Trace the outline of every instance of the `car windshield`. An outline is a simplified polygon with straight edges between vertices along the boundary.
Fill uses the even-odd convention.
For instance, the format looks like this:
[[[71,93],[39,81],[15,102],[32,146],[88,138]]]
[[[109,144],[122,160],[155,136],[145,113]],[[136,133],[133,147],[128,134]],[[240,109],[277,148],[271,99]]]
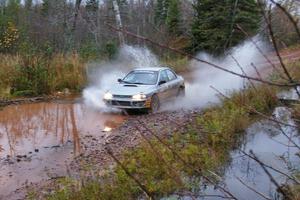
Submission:
[[[158,76],[158,72],[154,71],[131,71],[122,81],[122,82],[130,84],[136,84],[149,85],[153,85],[157,83]]]

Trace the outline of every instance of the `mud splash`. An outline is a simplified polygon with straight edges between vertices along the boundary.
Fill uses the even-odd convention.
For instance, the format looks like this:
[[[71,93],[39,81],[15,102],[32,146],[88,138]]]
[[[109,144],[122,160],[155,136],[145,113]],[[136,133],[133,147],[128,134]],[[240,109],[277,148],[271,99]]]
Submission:
[[[32,182],[37,182],[59,176],[63,176],[67,175],[68,170],[66,166],[76,156],[80,155],[82,151],[81,138],[92,135],[100,136],[108,133],[104,131],[111,131],[123,123],[125,117],[118,114],[105,114],[91,110],[82,104],[63,101],[59,103],[43,103],[27,104],[5,107],[0,113],[0,182],[2,185],[0,188],[0,200],[2,195],[6,195],[18,188]]]

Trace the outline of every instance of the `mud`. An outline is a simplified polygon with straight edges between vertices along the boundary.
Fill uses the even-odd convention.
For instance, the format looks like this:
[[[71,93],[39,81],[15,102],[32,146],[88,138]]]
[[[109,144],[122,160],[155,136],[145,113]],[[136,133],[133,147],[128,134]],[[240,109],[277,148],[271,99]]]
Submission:
[[[116,128],[125,121],[126,117],[117,113],[116,114],[102,113],[90,110],[83,105],[79,103],[70,102],[66,100],[62,101],[61,100],[56,102],[27,104],[6,106],[0,113],[0,181],[1,185],[0,190],[0,199],[9,194],[15,190],[31,183],[36,183],[57,177],[68,175],[68,166],[75,157],[83,153],[83,137],[102,136]]]

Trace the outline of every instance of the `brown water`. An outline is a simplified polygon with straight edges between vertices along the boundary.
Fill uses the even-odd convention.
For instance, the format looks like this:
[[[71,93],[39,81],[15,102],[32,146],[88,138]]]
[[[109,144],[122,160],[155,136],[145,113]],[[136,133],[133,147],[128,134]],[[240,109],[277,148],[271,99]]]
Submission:
[[[66,166],[73,158],[81,153],[81,140],[84,136],[91,135],[98,136],[96,135],[108,134],[103,132],[105,130],[109,131],[119,126],[125,120],[124,116],[117,114],[107,114],[96,111],[90,110],[81,104],[75,104],[68,102],[61,102],[59,103],[41,103],[7,106],[0,113],[0,199],[16,189],[30,182],[37,182],[54,177],[66,175],[67,171]]]

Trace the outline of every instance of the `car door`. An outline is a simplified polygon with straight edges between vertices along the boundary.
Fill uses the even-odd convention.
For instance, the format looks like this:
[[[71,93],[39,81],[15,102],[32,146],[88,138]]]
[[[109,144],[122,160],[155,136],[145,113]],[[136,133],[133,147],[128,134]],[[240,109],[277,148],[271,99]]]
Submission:
[[[166,70],[169,81],[168,83],[169,97],[169,98],[174,97],[176,97],[178,94],[179,88],[180,86],[177,79],[177,75],[171,70],[167,69],[169,70]]]
[[[159,83],[163,81],[165,81],[165,83],[161,84],[158,85],[159,89],[157,90],[159,91],[158,94],[160,101],[165,101],[169,98],[170,94],[170,91],[168,90],[169,86],[168,87],[169,79],[167,73],[167,71],[166,70],[162,70],[161,72],[160,70],[159,80],[158,84]]]

